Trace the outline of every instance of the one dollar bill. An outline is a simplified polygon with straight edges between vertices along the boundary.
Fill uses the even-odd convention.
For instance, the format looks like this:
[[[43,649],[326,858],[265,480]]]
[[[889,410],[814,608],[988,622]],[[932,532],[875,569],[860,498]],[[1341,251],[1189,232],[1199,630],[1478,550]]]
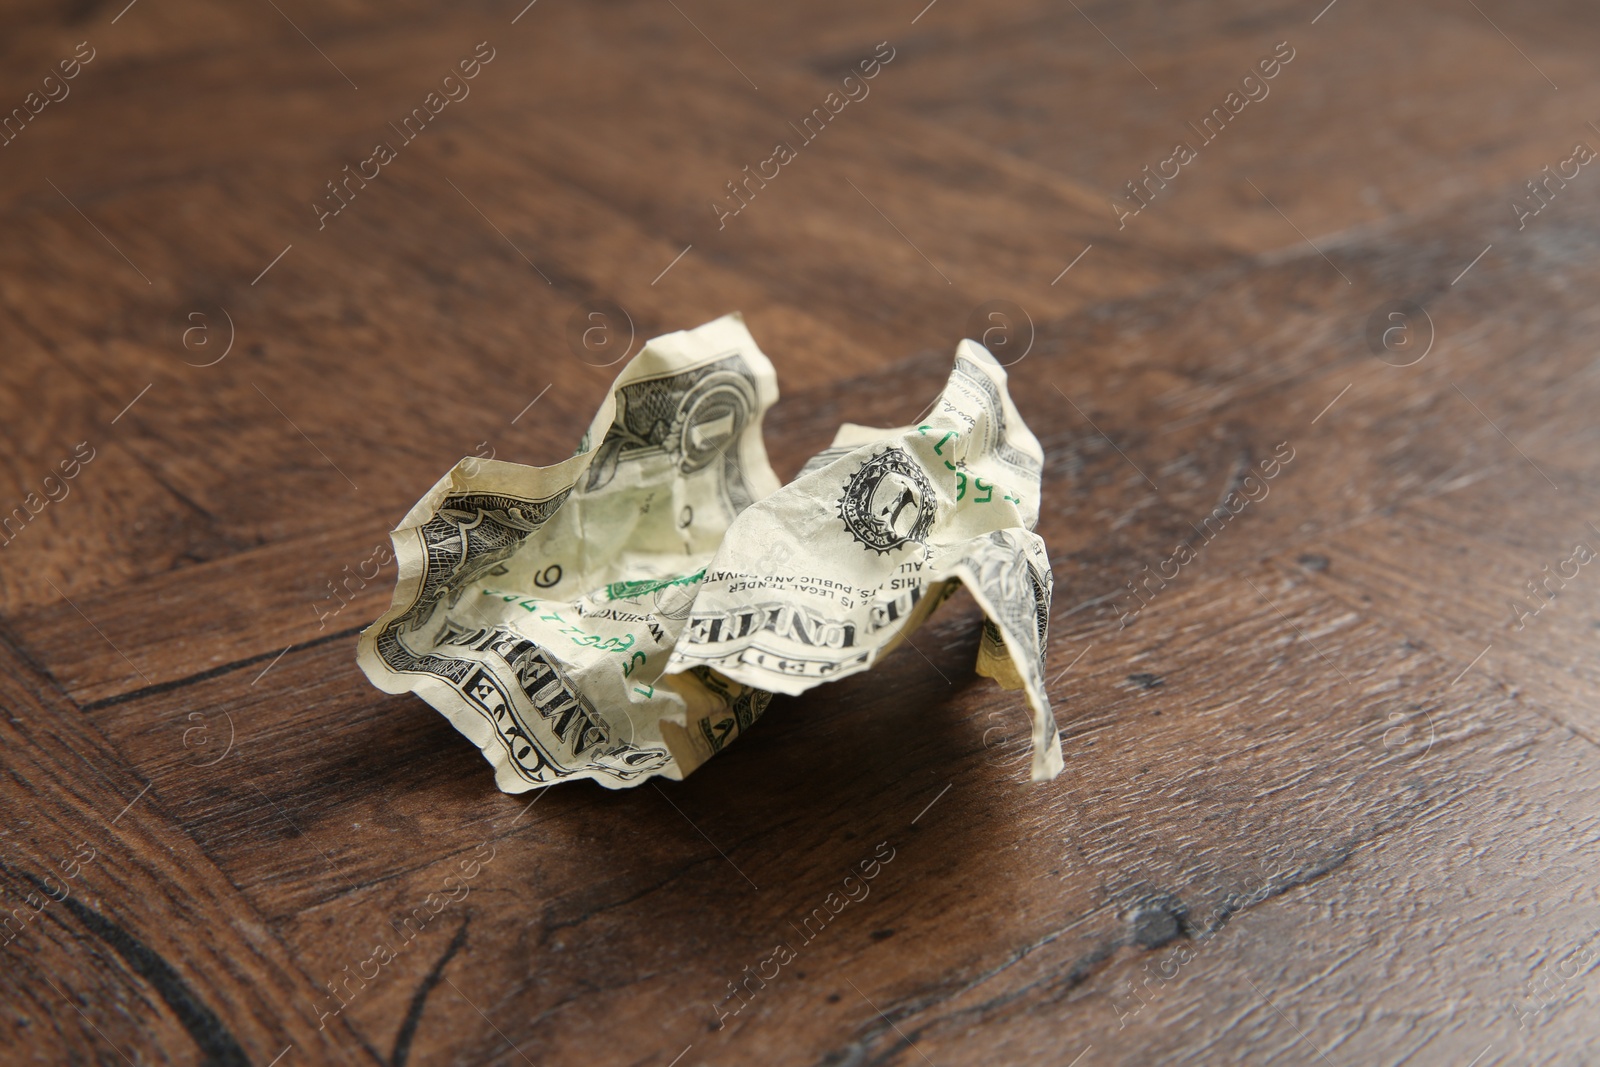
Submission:
[[[613,788],[635,786],[654,775],[681,779],[750,727],[776,692],[793,693],[865,668],[896,645],[960,582],[969,588],[987,615],[978,671],[1025,692],[1034,714],[1035,779],[1060,771],[1059,745],[1041,681],[1051,578],[1043,544],[1035,533],[1042,454],[1006,395],[1004,373],[983,348],[963,341],[949,387],[922,424],[888,432],[850,426],[789,485],[780,488],[761,441],[761,418],[777,397],[776,373],[737,315],[653,340],[623,370],[573,458],[547,468],[468,458],[451,470],[415,506],[393,534],[399,575],[392,607],[362,634],[357,659],[372,682],[387,693],[416,692],[480,747],[508,793],[584,777]]]

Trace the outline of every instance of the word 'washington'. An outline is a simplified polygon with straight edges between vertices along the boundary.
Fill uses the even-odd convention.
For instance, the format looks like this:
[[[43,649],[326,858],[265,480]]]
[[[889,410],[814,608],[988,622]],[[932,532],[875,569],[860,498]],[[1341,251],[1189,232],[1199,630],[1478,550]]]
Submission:
[[[422,103],[401,120],[401,125],[389,124],[401,137],[400,146],[408,144],[452,102],[465,101],[471,90],[466,83],[481,73],[482,66],[492,61],[498,53],[486,42],[479,42],[472,57],[458,61],[459,78],[453,73],[445,75],[441,82],[442,97],[438,91],[429,91]],[[353,201],[358,190],[366,188],[366,182],[377,179],[382,168],[398,158],[397,150],[387,141],[374,146],[372,155],[357,164],[354,173],[348,164],[343,167],[344,178],[326,182],[331,195],[312,203],[321,230],[325,228],[328,218],[338,215]],[[373,168],[369,174],[365,169],[369,164]]]
[[[1250,103],[1264,101],[1271,92],[1267,83],[1281,72],[1281,68],[1295,58],[1296,51],[1285,41],[1277,44],[1272,55],[1258,61],[1254,70],[1260,72],[1259,79],[1253,71],[1240,80],[1240,91],[1229,91],[1221,106],[1214,107],[1203,119],[1197,128],[1192,121],[1187,124],[1201,137],[1201,147],[1211,143]],[[1150,165],[1143,166],[1144,178],[1127,182],[1127,198],[1139,205],[1131,210],[1113,199],[1111,206],[1119,221],[1119,229],[1125,228],[1128,219],[1138,215],[1169,182],[1178,178],[1182,168],[1198,158],[1199,151],[1186,141],[1175,144],[1172,155],[1156,164],[1156,172],[1152,174]]]
[[[878,44],[872,58],[861,60],[857,66],[862,79],[849,75],[842,79],[843,97],[836,91],[830,91],[819,106],[802,119],[800,128],[788,123],[803,138],[802,147],[814,140],[832,119],[838,116],[850,103],[863,101],[871,91],[866,82],[881,72],[882,66],[895,59],[896,50],[885,41]],[[753,181],[758,188],[765,188],[767,181],[774,180],[784,167],[798,157],[798,150],[787,142],[778,142],[772,156],[756,164],[756,173],[752,174],[750,165],[743,166],[744,177],[738,185],[732,179],[725,184],[736,206],[731,208],[712,200],[711,205],[719,220],[719,230],[724,229],[728,219],[740,213],[755,196],[756,190],[750,187]]]

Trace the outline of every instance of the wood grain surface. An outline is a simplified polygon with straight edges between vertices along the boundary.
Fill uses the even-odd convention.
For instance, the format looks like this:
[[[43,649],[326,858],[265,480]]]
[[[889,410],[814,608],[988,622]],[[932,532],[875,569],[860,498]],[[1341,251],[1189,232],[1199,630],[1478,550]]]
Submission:
[[[719,0],[418,4],[88,0],[4,5],[0,57],[0,705],[1,1061],[8,1063],[701,1065],[1590,1064],[1600,1055],[1600,526],[1600,194],[1599,17],[1590,5],[1473,0],[1047,4],[1032,0],[746,5]],[[409,505],[463,454],[548,464],[570,453],[631,343],[740,309],[781,378],[767,446],[785,478],[844,421],[903,424],[937,394],[955,344],[1001,300],[1014,398],[1047,451],[1043,516],[1057,582],[1048,662],[1067,767],[1054,783],[1029,784],[1021,701],[973,674],[981,615],[963,594],[876,670],[774,705],[745,738],[685,782],[502,796],[474,748],[419,699],[379,694],[354,666],[356,635],[389,601],[394,568],[354,581]],[[571,323],[605,306],[612,335],[599,355],[571,342]],[[1268,491],[1233,514],[1222,502],[1274,456]],[[798,146],[776,177],[730,194],[781,142]],[[846,877],[867,865],[866,896],[833,910]],[[394,149],[375,177],[349,179],[382,142]]]

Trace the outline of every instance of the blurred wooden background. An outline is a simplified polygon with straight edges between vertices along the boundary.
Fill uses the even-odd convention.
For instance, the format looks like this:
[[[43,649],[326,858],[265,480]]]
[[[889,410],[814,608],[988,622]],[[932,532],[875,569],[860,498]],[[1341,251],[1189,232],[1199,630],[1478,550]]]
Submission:
[[[1596,348],[1600,175],[1574,146],[1600,147],[1599,18],[1589,4],[1460,0],[1188,4],[952,0],[755,6],[715,0],[421,4],[88,0],[4,5],[0,107],[13,109],[0,152],[0,632],[3,1059],[20,1063],[729,1064],[1588,1063],[1597,1060],[1600,564]],[[465,453],[546,464],[570,453],[615,372],[569,344],[570,320],[607,301],[625,310],[639,339],[740,309],[781,374],[768,445],[785,478],[845,420],[903,423],[933,397],[975,308],[1007,300],[1013,394],[1048,452],[1044,519],[1057,577],[1050,666],[1068,770],[1053,784],[1027,783],[1021,702],[972,674],[979,615],[960,597],[909,648],[866,676],[774,705],[754,730],[687,782],[613,793],[579,784],[533,799],[500,795],[474,748],[417,698],[382,696],[354,667],[355,633],[388,602],[394,571],[352,581],[424,488]],[[893,58],[736,216],[711,207],[883,42]],[[884,841],[894,859],[776,978],[725,1000]],[[1209,543],[1195,528],[1281,442],[1295,459]],[[1120,228],[1112,203],[1183,141],[1197,153]],[[319,229],[319,201],[381,142],[396,151]],[[1143,604],[1127,591],[1188,541],[1199,554]],[[475,53],[491,57],[447,104],[445,75]],[[436,93],[429,123],[408,143],[391,128]],[[1280,45],[1292,58],[1266,83],[1241,81]],[[1219,106],[1230,121],[1210,144],[1195,129]]]

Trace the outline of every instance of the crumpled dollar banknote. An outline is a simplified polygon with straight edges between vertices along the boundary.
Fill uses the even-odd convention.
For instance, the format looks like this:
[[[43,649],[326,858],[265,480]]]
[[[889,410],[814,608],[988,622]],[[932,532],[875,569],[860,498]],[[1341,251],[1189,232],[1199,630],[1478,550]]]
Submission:
[[[968,588],[987,616],[976,669],[1025,695],[1033,717],[1033,779],[1054,778],[1063,764],[1043,677],[1052,577],[1045,546],[1036,532],[1043,453],[1007,395],[1005,372],[981,345],[962,341],[948,385],[929,413],[914,426],[881,430],[847,424],[793,482],[780,487],[762,446],[761,418],[777,397],[776,372],[736,314],[651,340],[622,372],[573,457],[546,468],[468,457],[441,478],[392,533],[399,572],[393,604],[361,637],[357,661],[378,689],[419,694],[483,751],[501,789],[514,793],[582,777],[618,789],[658,775],[681,780],[751,726],[777,692],[793,694],[868,668],[904,640],[960,584]]]

